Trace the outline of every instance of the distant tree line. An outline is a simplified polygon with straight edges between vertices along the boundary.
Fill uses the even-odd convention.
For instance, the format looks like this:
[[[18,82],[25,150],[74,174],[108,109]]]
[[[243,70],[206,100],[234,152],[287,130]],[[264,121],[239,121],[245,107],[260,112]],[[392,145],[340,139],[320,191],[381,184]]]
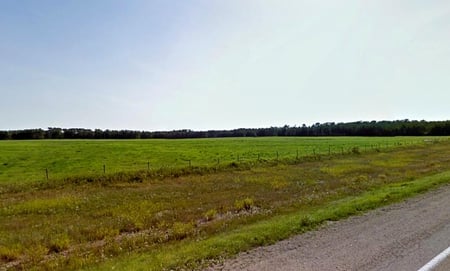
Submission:
[[[153,138],[164,139],[199,138],[242,137],[294,136],[450,136],[450,120],[444,121],[412,121],[407,120],[385,121],[363,121],[344,123],[337,123],[331,122],[323,123],[319,123],[309,126],[304,125],[300,126],[290,126],[263,128],[243,128],[231,130],[194,131],[190,129],[169,131],[159,131],[151,132],[147,131],[86,129],[82,128],[64,128],[32,129],[4,131],[0,131],[0,140],[52,139],[149,139]]]

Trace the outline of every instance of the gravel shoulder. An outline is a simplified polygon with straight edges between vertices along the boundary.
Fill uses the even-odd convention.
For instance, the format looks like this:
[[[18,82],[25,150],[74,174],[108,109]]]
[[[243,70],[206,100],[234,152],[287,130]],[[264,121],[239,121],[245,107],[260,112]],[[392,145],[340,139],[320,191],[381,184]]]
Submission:
[[[236,258],[228,260],[221,264],[209,267],[205,270],[393,270],[417,270],[450,245],[450,184],[440,188],[397,204],[371,211],[363,215],[336,222],[331,222],[317,230],[296,236],[267,247],[260,247],[244,253],[239,254]]]

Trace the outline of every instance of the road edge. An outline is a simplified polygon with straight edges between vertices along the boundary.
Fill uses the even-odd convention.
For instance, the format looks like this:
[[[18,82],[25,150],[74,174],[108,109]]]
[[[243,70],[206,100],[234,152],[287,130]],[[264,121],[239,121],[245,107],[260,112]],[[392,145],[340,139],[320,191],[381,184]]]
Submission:
[[[449,247],[436,256],[430,261],[418,270],[419,271],[431,271],[434,269],[449,256],[450,256],[450,247]]]

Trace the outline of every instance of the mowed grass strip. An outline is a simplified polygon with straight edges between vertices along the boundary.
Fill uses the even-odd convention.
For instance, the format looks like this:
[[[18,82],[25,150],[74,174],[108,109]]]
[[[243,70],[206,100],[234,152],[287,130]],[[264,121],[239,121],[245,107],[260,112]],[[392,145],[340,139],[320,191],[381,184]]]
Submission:
[[[43,182],[47,180],[47,172],[50,180],[56,180],[76,176],[96,176],[121,172],[129,172],[147,170],[168,170],[186,168],[190,166],[211,167],[240,162],[249,162],[291,159],[319,154],[324,155],[346,153],[351,152],[353,148],[359,148],[359,152],[366,152],[378,149],[386,149],[415,144],[423,144],[427,141],[440,140],[448,140],[448,137],[351,137],[267,137],[265,138],[228,138],[206,139],[160,140],[155,139],[149,140],[46,140],[24,141],[0,141],[0,184],[30,183]]]
[[[95,182],[71,182],[64,185],[42,187],[38,189],[0,193],[0,266],[11,269],[62,270],[86,268],[108,268],[153,270],[183,267],[193,268],[201,265],[204,259],[217,259],[257,245],[267,244],[318,225],[328,219],[337,219],[396,200],[438,184],[447,182],[450,168],[450,142],[443,142],[397,149],[386,152],[356,153],[293,164],[274,164],[270,166],[258,166],[245,170],[229,170],[208,174],[183,175],[179,177],[143,179],[139,182],[128,180],[110,182],[106,179]]]

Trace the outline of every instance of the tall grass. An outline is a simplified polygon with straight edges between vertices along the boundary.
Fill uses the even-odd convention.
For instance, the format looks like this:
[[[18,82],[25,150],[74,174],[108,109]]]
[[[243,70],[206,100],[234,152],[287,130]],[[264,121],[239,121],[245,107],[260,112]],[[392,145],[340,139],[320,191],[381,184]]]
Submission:
[[[333,221],[345,218],[352,215],[359,214],[378,207],[393,203],[441,185],[450,183],[450,171],[417,179],[413,181],[403,182],[384,186],[358,195],[346,197],[336,201],[327,202],[285,215],[274,216],[264,221],[260,221],[195,242],[191,240],[169,245],[160,250],[156,250],[143,254],[136,253],[108,261],[100,265],[87,268],[85,270],[111,270],[112,268],[122,270],[144,270],[197,269],[253,247],[272,244],[287,237],[316,228],[327,221]]]

